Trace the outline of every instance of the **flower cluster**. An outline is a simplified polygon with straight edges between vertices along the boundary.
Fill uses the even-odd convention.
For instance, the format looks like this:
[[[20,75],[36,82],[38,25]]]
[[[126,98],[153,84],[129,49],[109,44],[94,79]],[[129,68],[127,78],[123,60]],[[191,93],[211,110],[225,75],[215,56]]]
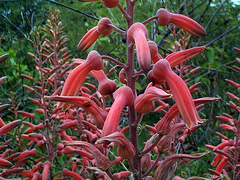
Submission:
[[[14,173],[27,179],[62,179],[69,177],[76,179],[118,179],[126,177],[131,177],[135,179],[171,179],[176,169],[176,162],[180,160],[185,161],[200,158],[208,153],[190,154],[181,154],[180,148],[186,137],[198,128],[202,122],[197,111],[206,103],[218,99],[208,97],[193,99],[191,93],[198,90],[199,82],[188,88],[184,78],[200,69],[189,66],[185,66],[185,62],[203,51],[205,47],[194,47],[186,50],[189,33],[198,37],[202,37],[206,35],[204,28],[191,18],[183,15],[169,12],[165,9],[161,8],[157,11],[156,15],[142,22],[134,22],[133,16],[134,0],[126,4],[126,12],[117,0],[102,0],[103,5],[109,8],[117,7],[125,17],[127,24],[127,30],[123,30],[117,27],[106,17],[99,20],[98,24],[87,32],[80,41],[77,48],[80,52],[87,51],[101,35],[108,35],[116,31],[127,39],[127,54],[125,64],[112,57],[100,54],[94,50],[90,51],[85,60],[77,58],[70,61],[71,56],[65,45],[67,43],[66,36],[61,36],[63,29],[59,20],[59,12],[55,11],[50,13],[46,27],[41,29],[35,28],[35,41],[29,40],[37,51],[37,55],[30,53],[40,77],[36,79],[27,75],[22,75],[23,78],[32,82],[35,86],[24,85],[25,89],[34,94],[34,98],[27,98],[30,102],[38,106],[35,114],[20,110],[13,100],[10,110],[15,116],[7,125],[1,120],[0,135],[9,136],[16,138],[16,148],[12,147],[11,141],[5,141],[1,146],[2,153],[0,159],[0,167],[4,169],[0,175],[5,178],[12,178]],[[181,41],[182,45],[178,42],[174,48],[175,52],[165,55],[160,54],[156,43],[148,39],[148,31],[146,24],[151,21],[156,21],[157,26],[165,26],[170,24],[183,28],[178,32],[183,34]],[[146,142],[143,151],[138,146],[138,130],[145,114],[152,111],[161,112],[164,116],[159,118],[154,126],[150,126],[148,121],[145,127],[151,137]],[[121,68],[118,79],[122,84],[118,86],[114,80],[109,79],[105,73],[104,59],[111,61]],[[222,144],[212,149],[222,156],[228,146],[233,152],[238,143],[238,139],[231,140],[225,139]],[[143,73],[147,73],[146,88],[143,93],[136,92],[135,83]],[[234,132],[239,128],[234,129],[235,121],[231,120],[233,124],[223,126]],[[114,173],[114,168],[120,163],[125,169]],[[128,125],[120,126],[121,118],[128,118]],[[229,163],[227,155],[219,164],[223,165]],[[174,104],[170,105],[164,99],[171,99]],[[229,107],[240,109],[230,102]],[[91,79],[96,79],[98,84],[91,83]],[[96,0],[78,0],[82,2],[94,1]],[[0,63],[7,57],[1,56]],[[5,105],[1,105],[0,109],[6,109]],[[42,37],[42,31],[47,34]],[[10,133],[15,128],[14,134]]]

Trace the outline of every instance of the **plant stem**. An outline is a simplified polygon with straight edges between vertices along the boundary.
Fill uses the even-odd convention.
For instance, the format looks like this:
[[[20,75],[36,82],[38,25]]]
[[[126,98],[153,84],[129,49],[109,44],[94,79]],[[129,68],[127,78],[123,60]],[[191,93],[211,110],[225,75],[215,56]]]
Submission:
[[[139,152],[138,141],[137,127],[129,126],[130,136],[130,140],[135,148],[136,149],[136,153],[132,160],[134,169],[135,169],[138,173],[134,175],[134,179],[136,180],[140,180],[142,179],[142,175],[141,171],[140,162]],[[130,46],[131,43],[127,37],[127,67],[126,69],[128,86],[132,89],[132,90],[135,95],[135,78],[133,77],[134,73],[134,50],[132,46]],[[133,23],[134,21],[134,3],[128,0],[126,0],[126,10],[127,14],[132,18],[127,19],[127,28],[128,30]],[[136,112],[134,108],[134,104],[129,107],[129,115],[128,120],[129,118],[129,124],[133,124],[136,118]]]

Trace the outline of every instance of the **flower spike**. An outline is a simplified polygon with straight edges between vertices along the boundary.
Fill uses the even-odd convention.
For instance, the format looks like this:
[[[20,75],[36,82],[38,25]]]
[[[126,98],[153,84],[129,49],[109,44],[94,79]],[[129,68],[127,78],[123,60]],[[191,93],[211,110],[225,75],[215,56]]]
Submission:
[[[160,26],[164,26],[170,24],[168,23],[172,23],[178,26],[191,34],[195,36],[200,37],[206,36],[207,33],[206,32],[204,28],[195,21],[192,19],[184,15],[180,14],[171,13],[166,10],[167,9],[162,8],[158,10],[156,16],[157,20],[157,24]]]
[[[138,62],[141,68],[144,70],[149,68],[151,62],[151,58],[149,46],[147,41],[148,33],[148,32],[145,26],[141,23],[134,23],[129,29],[127,33],[127,36],[132,43],[135,43]]]
[[[188,88],[182,79],[176,74],[172,71],[170,65],[168,61],[164,59],[162,59],[155,64],[153,68],[153,74],[154,78],[159,79],[166,80],[168,84],[173,95],[173,97],[176,103],[180,113],[182,116],[188,128],[190,128],[198,124],[198,122],[201,122],[194,104],[192,97]]]

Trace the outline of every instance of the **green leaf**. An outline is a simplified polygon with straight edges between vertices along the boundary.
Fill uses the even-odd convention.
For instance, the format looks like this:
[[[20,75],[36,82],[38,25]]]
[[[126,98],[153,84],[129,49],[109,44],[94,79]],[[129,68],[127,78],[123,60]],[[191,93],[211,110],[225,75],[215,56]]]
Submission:
[[[135,88],[138,90],[142,90],[142,89],[141,85],[137,82],[135,82]]]
[[[207,57],[211,65],[214,61],[214,48],[207,48]]]
[[[15,58],[10,58],[10,62],[14,65],[16,65],[16,63],[14,59]]]

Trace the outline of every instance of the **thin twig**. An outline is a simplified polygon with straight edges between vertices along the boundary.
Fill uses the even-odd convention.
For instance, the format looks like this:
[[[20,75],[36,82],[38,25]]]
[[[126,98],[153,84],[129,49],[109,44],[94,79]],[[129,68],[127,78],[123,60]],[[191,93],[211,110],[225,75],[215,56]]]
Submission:
[[[18,27],[9,20],[6,16],[2,14],[3,17],[15,28],[24,36],[24,38],[28,40],[28,36],[21,31]]]
[[[54,1],[50,0],[46,0],[49,1],[51,3],[61,6],[76,12],[84,15],[91,18],[99,21],[99,18],[96,17],[84,12],[71,7],[61,3]]]
[[[223,5],[226,1],[226,0],[225,1],[221,3],[221,4],[211,17],[209,21],[208,22],[208,23],[205,28],[206,32],[208,28],[217,14],[222,7]],[[201,39],[200,37],[196,45],[197,47],[201,41],[202,37]]]
[[[223,33],[217,37],[213,40],[203,46],[207,46],[206,47],[212,44],[216,41],[220,39],[224,36],[232,31],[240,26],[240,24],[237,25],[233,27],[227,31]]]

